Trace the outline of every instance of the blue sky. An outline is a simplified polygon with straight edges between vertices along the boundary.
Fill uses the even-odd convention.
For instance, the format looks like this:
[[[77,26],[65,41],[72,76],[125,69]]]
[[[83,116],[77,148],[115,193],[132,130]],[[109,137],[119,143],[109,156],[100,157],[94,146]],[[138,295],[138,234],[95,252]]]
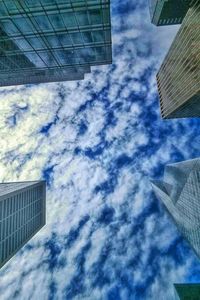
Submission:
[[[47,197],[47,225],[0,271],[0,299],[27,299],[57,300],[63,299],[112,300],[147,300],[151,299],[168,300],[173,298],[173,282],[199,282],[199,261],[179,234],[163,206],[153,194],[149,179],[162,177],[165,164],[200,156],[199,143],[199,119],[188,119],[163,121],[160,117],[155,75],[179,27],[175,26],[157,28],[150,24],[147,1],[112,0],[112,11],[113,65],[93,67],[91,74],[85,75],[85,81],[0,88],[0,181],[47,179],[48,184]]]

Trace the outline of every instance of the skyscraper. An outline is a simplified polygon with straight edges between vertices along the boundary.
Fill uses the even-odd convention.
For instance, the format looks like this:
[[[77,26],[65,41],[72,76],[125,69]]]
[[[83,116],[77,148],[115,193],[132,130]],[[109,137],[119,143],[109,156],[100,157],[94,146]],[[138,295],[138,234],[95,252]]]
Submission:
[[[200,298],[200,284],[174,284],[175,292],[175,300],[199,300]]]
[[[32,181],[28,182],[4,183],[0,184],[0,268],[30,239],[45,225],[46,219],[46,185],[45,181]]]
[[[178,32],[166,57],[165,58],[157,75],[158,90],[160,98],[160,103],[161,115],[164,119],[171,118],[196,117],[200,117],[200,42],[200,2],[196,1],[189,9]]]
[[[0,0],[0,86],[57,81],[75,80],[84,78],[84,74],[90,72],[90,66],[108,64],[112,62],[111,40],[110,0],[26,0],[22,1],[14,0]]]
[[[150,11],[150,15],[152,23],[158,26],[167,25],[177,24],[181,24],[189,8],[189,6],[191,2],[191,0],[175,0],[177,1],[171,0],[149,0]]]
[[[200,259],[200,233],[199,229],[200,223],[200,159],[194,159],[186,161],[165,166],[164,181],[155,180],[151,182],[156,195],[161,199],[172,218],[180,231],[184,237],[189,243]]]

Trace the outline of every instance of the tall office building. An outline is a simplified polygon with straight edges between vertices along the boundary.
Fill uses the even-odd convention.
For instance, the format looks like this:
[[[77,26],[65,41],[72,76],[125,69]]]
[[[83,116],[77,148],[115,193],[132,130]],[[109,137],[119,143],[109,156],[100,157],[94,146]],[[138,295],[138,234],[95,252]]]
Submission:
[[[149,0],[151,22],[157,26],[169,25],[176,24],[181,24],[189,8],[189,6],[191,2],[191,0],[175,0],[177,1],[171,0]]]
[[[174,284],[175,294],[175,300],[199,300],[200,298],[200,284]]]
[[[189,243],[200,259],[200,256],[200,188],[200,159],[195,159],[186,161],[165,166],[164,181],[155,180],[151,182],[155,193],[157,197],[161,199],[175,223],[180,231],[184,237]]]
[[[4,183],[0,184],[0,268],[27,242],[45,225],[46,219],[46,185],[45,181],[31,181],[28,182]]]
[[[112,59],[111,40],[110,0],[26,0],[22,1],[14,0],[0,0],[0,86],[34,83],[84,79],[84,74],[90,72],[90,67],[96,65],[102,65],[111,63]]]
[[[200,37],[200,1],[196,1],[188,11],[168,53],[163,62],[157,76],[158,92],[159,90],[161,115],[164,119],[171,118],[200,117]]]

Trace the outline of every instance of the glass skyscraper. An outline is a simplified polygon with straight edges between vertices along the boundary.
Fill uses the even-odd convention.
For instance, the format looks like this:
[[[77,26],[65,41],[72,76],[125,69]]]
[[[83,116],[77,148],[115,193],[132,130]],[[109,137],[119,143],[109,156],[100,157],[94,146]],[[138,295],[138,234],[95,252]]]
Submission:
[[[0,268],[30,239],[45,225],[46,221],[46,181],[32,181],[28,182],[4,183],[0,184]]]
[[[167,25],[177,24],[181,24],[189,8],[191,1],[192,0],[149,0],[150,14],[151,19],[152,23],[158,26]]]
[[[200,39],[200,2],[196,1],[188,11],[176,36],[168,53],[163,62],[157,75],[158,90],[160,98],[160,103],[161,115],[163,119],[173,118],[196,117],[200,117]]]
[[[14,0],[0,0],[0,86],[34,83],[84,79],[84,74],[90,72],[90,66],[108,64],[112,62],[111,38],[110,0],[26,0],[22,1]]]
[[[180,231],[184,237],[189,243],[199,258],[200,258],[200,190],[200,159],[195,159],[186,161],[165,166],[164,181],[155,180],[151,182],[156,195],[161,199],[175,223]]]
[[[196,284],[198,283],[194,284],[174,284],[175,292],[175,300],[199,300],[200,298],[200,284]]]

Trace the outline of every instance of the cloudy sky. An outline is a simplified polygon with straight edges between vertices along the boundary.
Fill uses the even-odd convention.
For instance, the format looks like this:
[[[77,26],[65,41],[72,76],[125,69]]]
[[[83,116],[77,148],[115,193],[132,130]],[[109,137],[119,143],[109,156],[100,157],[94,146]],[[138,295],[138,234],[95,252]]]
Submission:
[[[86,75],[85,80],[77,82],[56,83],[4,88],[0,88],[0,181],[46,179],[48,184],[47,195],[47,224],[0,272],[0,299],[41,300],[83,299],[92,300],[173,300],[173,282],[198,282],[200,278],[200,268],[199,261],[179,234],[161,203],[153,194],[149,179],[162,177],[164,164],[175,162],[200,156],[199,143],[199,119],[192,119],[163,121],[160,117],[155,75],[179,26],[157,28],[150,24],[147,0],[112,0],[112,13],[113,65],[94,67],[91,74]]]

